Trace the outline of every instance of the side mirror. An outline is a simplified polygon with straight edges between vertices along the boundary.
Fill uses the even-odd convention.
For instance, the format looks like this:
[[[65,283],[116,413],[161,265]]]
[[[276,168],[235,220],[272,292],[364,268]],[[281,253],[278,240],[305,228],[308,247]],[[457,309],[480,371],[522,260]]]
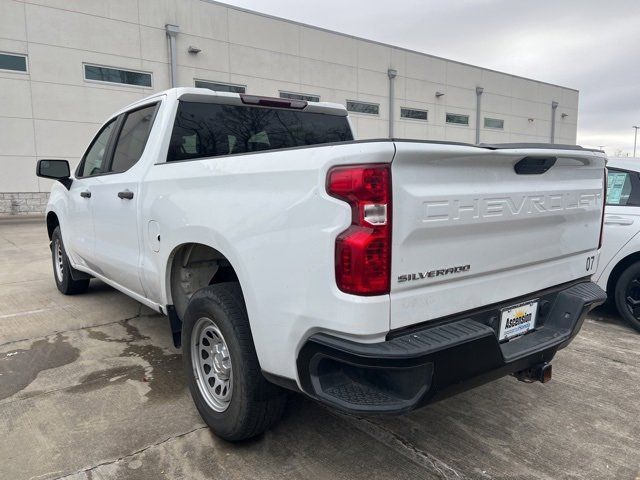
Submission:
[[[36,176],[52,179],[60,181],[68,190],[71,185],[69,162],[66,160],[46,159],[42,159],[37,162]]]

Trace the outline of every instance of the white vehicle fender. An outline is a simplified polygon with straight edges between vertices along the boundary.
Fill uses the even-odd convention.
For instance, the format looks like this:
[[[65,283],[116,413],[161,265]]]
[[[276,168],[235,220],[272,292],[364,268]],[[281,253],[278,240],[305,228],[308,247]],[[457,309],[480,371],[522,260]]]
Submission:
[[[250,278],[238,252],[226,238],[209,226],[189,225],[164,232],[162,242],[161,252],[165,252],[160,263],[164,266],[164,273],[162,277],[161,291],[164,295],[163,302],[167,306],[173,303],[171,295],[171,268],[176,253],[182,246],[195,243],[204,245],[217,251],[227,259],[236,273],[241,287],[249,315],[249,319],[253,318],[251,313],[255,304],[252,294],[254,286],[250,283]]]
[[[598,277],[593,279],[599,286],[606,291],[610,276],[616,267],[623,261],[629,257],[640,252],[640,232],[638,232],[631,237],[609,262],[604,268]]]
[[[68,232],[62,227],[65,223],[66,217],[66,213],[68,210],[68,190],[60,183],[56,182],[51,189],[49,199],[45,213],[45,217],[48,229],[48,222],[49,214],[53,213],[57,218],[60,226],[64,244],[68,244],[67,239]]]

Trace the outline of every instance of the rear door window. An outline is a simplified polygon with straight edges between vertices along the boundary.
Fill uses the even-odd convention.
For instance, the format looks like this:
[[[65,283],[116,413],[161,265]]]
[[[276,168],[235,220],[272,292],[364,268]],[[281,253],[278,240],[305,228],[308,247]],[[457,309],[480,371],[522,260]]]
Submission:
[[[170,142],[167,161],[171,161],[236,154],[353,140],[347,117],[284,109],[192,102],[180,102]]]
[[[133,166],[140,158],[143,152],[152,127],[157,104],[153,104],[137,110],[127,113],[118,137],[110,170],[112,172],[124,172]]]
[[[607,182],[607,186],[606,205],[612,205],[621,206],[633,204],[633,200],[636,194],[633,184],[633,178],[630,172],[612,169],[608,169]]]

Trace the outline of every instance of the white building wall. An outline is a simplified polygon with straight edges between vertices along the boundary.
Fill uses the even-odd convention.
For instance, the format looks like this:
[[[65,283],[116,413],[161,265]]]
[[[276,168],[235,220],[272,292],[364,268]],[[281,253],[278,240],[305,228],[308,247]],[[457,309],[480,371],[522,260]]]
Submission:
[[[277,96],[280,90],[319,95],[322,100],[345,104],[347,98],[380,104],[380,115],[351,114],[358,138],[385,137],[388,133],[388,68],[396,69],[394,118],[396,137],[475,142],[476,87],[483,87],[482,116],[504,119],[504,130],[481,128],[481,142],[549,142],[552,100],[559,102],[556,121],[556,143],[576,143],[578,91],[509,75],[265,16],[202,0],[0,0],[0,52],[28,54],[29,73],[0,72],[0,196],[0,214],[10,208],[8,192],[47,192],[51,183],[34,175],[37,158],[67,158],[75,166],[93,135],[110,113],[135,100],[170,87],[166,23],[181,27],[177,39],[178,85],[193,86],[196,79],[245,85],[248,93]],[[83,76],[83,63],[149,72],[153,79],[152,88],[87,81]],[[400,107],[428,110],[428,121],[400,119]],[[445,124],[445,113],[469,114],[469,127]],[[187,53],[190,44],[202,49],[197,55]],[[14,203],[11,211],[29,210]],[[446,95],[436,98],[436,90]]]

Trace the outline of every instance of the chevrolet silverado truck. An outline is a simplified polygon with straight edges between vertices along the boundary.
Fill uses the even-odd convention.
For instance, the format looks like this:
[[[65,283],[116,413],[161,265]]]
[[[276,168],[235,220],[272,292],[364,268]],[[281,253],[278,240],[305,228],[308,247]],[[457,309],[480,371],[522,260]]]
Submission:
[[[45,214],[56,285],[63,294],[83,293],[95,277],[167,317],[177,346],[181,345],[189,387],[200,415],[219,437],[234,441],[258,435],[281,418],[289,389],[303,393],[327,405],[354,414],[400,414],[510,373],[522,381],[549,380],[551,359],[577,335],[587,311],[605,300],[605,293],[589,279],[597,267],[602,227],[606,160],[603,153],[574,146],[530,144],[481,145],[388,139],[355,141],[344,106],[178,87],[152,96],[116,112],[98,132],[72,175],[66,160],[39,160],[36,174],[55,180]]]

